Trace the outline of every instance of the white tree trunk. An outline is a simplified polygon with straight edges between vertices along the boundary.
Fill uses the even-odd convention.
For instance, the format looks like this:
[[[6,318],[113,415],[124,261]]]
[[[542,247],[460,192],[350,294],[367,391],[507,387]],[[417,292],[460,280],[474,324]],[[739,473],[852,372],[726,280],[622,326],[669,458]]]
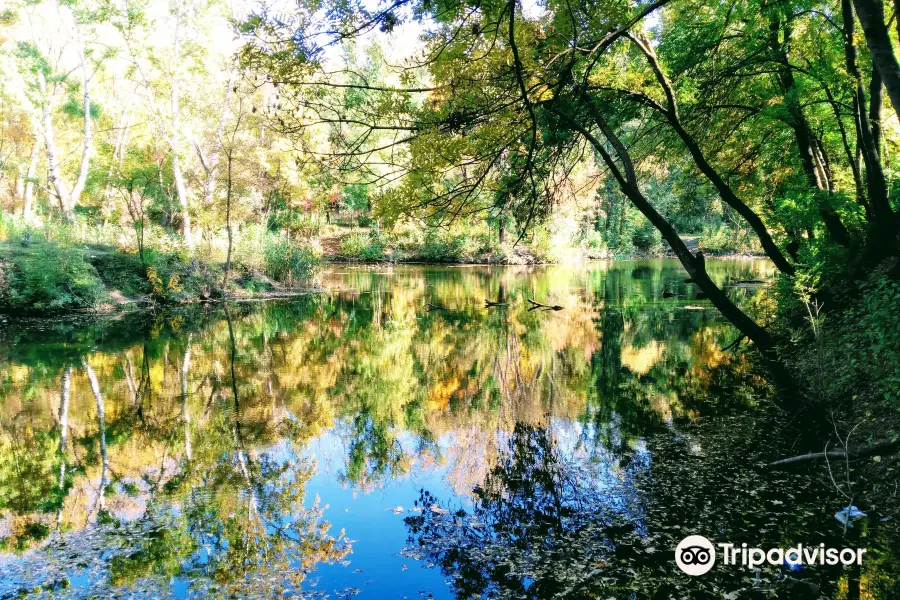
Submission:
[[[60,441],[58,450],[60,461],[60,465],[58,486],[62,491],[65,485],[66,463],[66,448],[68,432],[68,421],[70,398],[72,367],[67,367],[63,372],[61,380],[60,405],[58,413],[58,417],[60,428]],[[61,505],[57,515],[57,525],[61,524],[62,520],[62,507]]]
[[[24,181],[26,176],[22,164],[17,165],[14,194],[17,202],[24,202]],[[23,215],[24,213],[24,205],[23,207]]]
[[[101,461],[101,476],[99,484],[98,497],[99,510],[105,510],[106,506],[105,499],[105,490],[109,482],[108,476],[109,466],[108,454],[105,433],[105,403],[100,388],[98,380],[92,368],[84,356],[82,359],[82,365],[88,377],[93,395],[95,399],[97,414],[99,434]]]
[[[187,188],[185,182],[177,150],[174,146],[172,149],[172,164],[173,176],[182,219],[181,226],[181,233],[188,247],[193,247],[193,240],[191,234],[191,229]]]
[[[26,223],[30,222],[33,218],[33,209],[34,179],[36,175],[38,162],[40,154],[40,143],[37,131],[35,133],[35,139],[33,145],[22,192],[22,200],[23,204],[22,213],[24,219]]]
[[[46,81],[43,72],[38,72],[39,85],[43,95],[43,103],[41,117],[41,132],[43,137],[47,155],[49,173],[48,178],[59,200],[62,215],[64,220],[70,223],[74,223],[74,208],[71,201],[71,197],[67,182],[62,174],[58,151],[56,146],[52,119],[51,100],[47,92]]]
[[[88,65],[82,45],[80,55],[82,75],[84,117],[83,122],[83,149],[78,177],[71,193],[71,203],[73,207],[77,205],[84,190],[90,167],[90,159],[93,152],[93,131],[91,115],[90,86],[90,78]]]
[[[181,83],[177,75],[173,73],[171,84],[171,130],[169,139],[172,156],[172,170],[182,219],[181,232],[187,246],[193,249],[193,243],[190,220],[188,192],[182,169],[180,154],[181,146],[179,142],[181,137],[180,126],[180,87]],[[173,56],[180,57],[180,42],[179,35],[176,28]]]
[[[191,423],[191,418],[189,404],[189,389],[188,378],[190,366],[191,354],[191,347],[190,347],[192,335],[188,334],[185,353],[184,354],[181,372],[181,385],[183,409],[184,430],[185,438],[185,454],[188,460],[192,460]]]

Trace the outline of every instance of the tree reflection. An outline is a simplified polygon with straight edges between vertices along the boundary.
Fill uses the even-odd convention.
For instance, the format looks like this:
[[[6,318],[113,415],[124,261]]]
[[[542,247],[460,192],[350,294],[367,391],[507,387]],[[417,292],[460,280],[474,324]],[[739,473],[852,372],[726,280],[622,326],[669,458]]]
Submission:
[[[405,519],[409,534],[405,555],[439,567],[451,581],[457,598],[732,598],[799,598],[810,589],[797,585],[797,578],[816,584],[825,597],[837,597],[854,576],[893,598],[897,581],[883,573],[889,553],[882,553],[858,574],[849,567],[822,565],[808,566],[799,574],[766,563],[753,574],[745,568],[719,565],[701,578],[689,578],[676,569],[673,548],[688,534],[700,534],[714,540],[765,548],[788,548],[802,542],[806,546],[854,547],[856,538],[845,538],[830,513],[841,501],[822,481],[767,470],[760,441],[774,442],[773,419],[756,416],[683,429],[678,436],[662,433],[650,437],[627,464],[612,459],[588,469],[564,431],[518,424],[495,466],[477,488],[471,509],[446,502],[424,489],[417,503],[422,512]]]
[[[627,518],[632,507],[627,499],[609,494],[609,482],[561,453],[548,429],[521,424],[516,425],[498,462],[475,492],[474,507],[471,511],[442,506],[436,497],[423,490],[417,504],[422,510],[420,515],[405,518],[410,534],[408,553],[414,558],[426,558],[440,565],[445,574],[452,577],[457,596],[462,599],[476,596],[530,598],[573,597],[584,591],[578,588],[584,577],[615,555],[617,543],[635,528]]]
[[[583,570],[633,546],[637,523],[632,499],[606,493],[614,483],[644,468],[641,438],[654,431],[665,431],[681,417],[714,410],[698,390],[731,384],[697,365],[704,362],[729,372],[743,367],[719,351],[720,341],[732,336],[710,311],[684,311],[656,300],[665,284],[684,280],[679,271],[655,268],[566,271],[465,269],[434,272],[418,269],[391,280],[356,271],[346,292],[302,297],[293,302],[177,310],[99,322],[92,327],[10,334],[17,344],[0,345],[1,394],[0,516],[9,522],[8,546],[21,549],[73,539],[83,541],[85,564],[108,554],[109,585],[137,585],[180,578],[221,591],[275,593],[271,581],[295,589],[317,563],[339,561],[350,548],[342,533],[331,533],[317,499],[304,500],[306,485],[317,468],[305,452],[308,442],[327,431],[338,433],[346,450],[335,476],[348,487],[368,491],[405,476],[416,465],[443,465],[455,491],[476,498],[475,523],[458,527],[430,508],[437,500],[423,495],[420,529],[468,536],[467,549],[488,542],[493,552],[526,554],[531,562],[522,570],[477,553],[452,555],[468,574],[459,579],[459,590],[502,589],[539,598],[553,591],[575,593]],[[564,452],[556,446],[547,424],[570,427],[574,434]],[[567,307],[559,312],[528,311],[524,301],[533,296]],[[451,310],[424,311],[431,300]],[[549,555],[564,561],[546,568]],[[487,297],[503,306],[484,307]],[[612,471],[595,468],[610,462]]]

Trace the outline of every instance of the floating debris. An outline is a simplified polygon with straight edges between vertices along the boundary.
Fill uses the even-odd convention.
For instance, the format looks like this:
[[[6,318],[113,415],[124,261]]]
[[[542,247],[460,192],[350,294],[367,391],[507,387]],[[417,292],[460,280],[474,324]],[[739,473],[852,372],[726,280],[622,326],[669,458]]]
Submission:
[[[851,520],[867,517],[867,514],[853,505],[850,505],[835,514],[835,518],[843,525],[847,527],[853,527]]]

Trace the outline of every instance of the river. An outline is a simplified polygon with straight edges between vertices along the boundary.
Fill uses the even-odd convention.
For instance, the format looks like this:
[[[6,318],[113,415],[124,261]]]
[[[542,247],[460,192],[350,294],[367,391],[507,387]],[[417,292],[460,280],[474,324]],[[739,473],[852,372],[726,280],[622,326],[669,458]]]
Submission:
[[[721,564],[707,576],[692,579],[675,569],[673,547],[687,533],[752,545],[834,542],[844,533],[833,516],[841,502],[834,490],[812,475],[768,473],[763,463],[781,440],[771,426],[773,391],[745,354],[725,349],[738,335],[688,281],[676,260],[653,260],[538,267],[333,266],[319,277],[324,290],[287,301],[249,302],[130,314],[88,321],[36,321],[3,326],[0,353],[0,597],[114,597],[391,598],[711,597],[776,590],[785,570],[768,564],[757,573]],[[761,260],[708,261],[709,274],[745,308],[765,315],[770,264]],[[822,566],[801,574],[831,594],[846,586],[847,572]],[[868,565],[868,577],[889,576],[892,567],[876,560]]]

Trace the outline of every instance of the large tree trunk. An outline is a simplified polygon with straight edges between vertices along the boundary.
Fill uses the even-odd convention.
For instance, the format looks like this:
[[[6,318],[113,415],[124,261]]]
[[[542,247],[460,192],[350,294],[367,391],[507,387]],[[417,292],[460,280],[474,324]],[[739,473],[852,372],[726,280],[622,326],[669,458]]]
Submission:
[[[223,280],[223,291],[227,292],[227,288],[231,272],[232,266],[233,233],[231,219],[232,191],[232,177],[233,147],[228,149],[227,164],[227,180],[226,203],[226,225],[228,245]]]
[[[58,198],[63,219],[67,222],[74,223],[74,210],[68,185],[62,173],[58,150],[56,146],[53,126],[51,101],[47,92],[46,80],[42,71],[38,73],[39,84],[43,97],[43,102],[40,127],[46,149],[48,164],[48,178]]]
[[[900,107],[900,66],[894,54],[892,45],[884,19],[884,8],[881,0],[853,0],[863,30],[867,45],[872,56],[873,63],[878,70],[892,103],[895,108]]]
[[[618,183],[621,190],[632,203],[660,232],[692,279],[707,296],[716,308],[742,333],[753,341],[770,362],[775,362],[775,344],[771,335],[736,306],[720,288],[713,283],[705,269],[705,261],[701,251],[695,256],[690,252],[673,227],[652,205],[648,199],[641,193],[631,158],[625,146],[590,100],[585,97],[584,102],[592,118],[608,142],[614,149],[622,166],[621,170],[602,142],[598,139],[578,120],[552,107],[553,111],[562,118],[575,130],[582,134],[601,156]]]
[[[68,422],[70,399],[72,367],[67,367],[63,372],[61,380],[60,403],[58,414],[58,420],[60,428],[60,440],[58,448],[58,454],[60,462],[60,466],[58,482],[58,487],[61,493],[65,490],[66,460],[66,449],[68,433]],[[57,524],[60,525],[62,521],[62,506],[61,504],[57,514]]]
[[[893,215],[888,198],[887,185],[882,167],[878,145],[870,120],[870,113],[867,109],[867,101],[861,73],[858,64],[856,48],[854,41],[855,18],[851,0],[842,0],[842,9],[844,24],[845,48],[845,60],[848,71],[855,80],[855,94],[853,105],[857,131],[857,143],[861,148],[866,171],[868,199],[872,214],[872,224],[875,234],[883,239],[885,235],[885,227],[890,228]],[[873,72],[872,86],[876,87],[877,93],[872,96],[872,104],[869,108],[879,119],[880,109],[880,84],[877,80],[877,67]]]
[[[868,107],[861,73],[858,65],[856,47],[853,41],[855,25],[855,19],[851,0],[842,0],[845,42],[846,67],[855,80],[856,92],[853,104],[856,118],[858,143],[862,150],[862,155],[866,169],[866,177],[868,196],[868,204],[871,209],[869,217],[870,236],[868,242],[867,253],[878,256],[891,252],[896,244],[896,218],[889,200],[887,184],[882,165],[880,150],[881,77],[878,66],[873,64],[873,74],[870,86],[872,93],[871,103]]]
[[[109,464],[105,425],[105,403],[100,389],[99,382],[95,374],[86,357],[82,357],[82,365],[88,377],[93,396],[94,396],[97,413],[99,441],[101,460],[101,476],[98,488],[98,502],[99,510],[105,510],[106,506],[105,499],[105,490],[109,483]]]
[[[780,271],[788,275],[793,275],[795,270],[776,244],[762,220],[753,210],[738,197],[708,161],[697,143],[683,127],[677,118],[670,121],[676,132],[685,144],[699,169],[713,184],[726,204],[737,211],[751,227],[756,234],[764,251]]]
[[[171,104],[170,145],[172,156],[172,169],[181,216],[181,234],[188,248],[193,248],[193,242],[190,218],[188,192],[182,169],[180,154],[181,146],[179,142],[181,136],[180,125],[180,88],[181,82],[174,75],[171,84],[171,93],[170,100]],[[176,33],[174,55],[179,57],[180,42]]]
[[[185,444],[185,456],[189,461],[193,459],[191,433],[191,418],[189,404],[189,390],[188,379],[191,357],[191,346],[192,336],[189,332],[187,338],[180,376],[184,426]]]
[[[188,193],[182,170],[180,158],[177,151],[177,147],[172,147],[172,168],[178,202],[181,215],[181,233],[184,240],[188,247],[193,247],[193,241],[191,233],[191,226],[188,199]]]
[[[869,87],[870,100],[869,109],[869,119],[871,126],[873,138],[875,142],[875,149],[879,156],[881,155],[881,144],[882,132],[881,111],[883,103],[883,85],[881,77],[876,67],[872,69],[872,74]]]
[[[844,151],[853,176],[857,202],[864,207],[867,216],[871,216],[871,209],[867,201],[865,187],[862,176],[861,155],[861,149],[858,143],[851,147],[850,138],[843,121],[843,105],[838,102],[827,85],[823,85],[840,134]],[[858,120],[854,111],[854,126],[858,136],[854,139],[859,140]]]

